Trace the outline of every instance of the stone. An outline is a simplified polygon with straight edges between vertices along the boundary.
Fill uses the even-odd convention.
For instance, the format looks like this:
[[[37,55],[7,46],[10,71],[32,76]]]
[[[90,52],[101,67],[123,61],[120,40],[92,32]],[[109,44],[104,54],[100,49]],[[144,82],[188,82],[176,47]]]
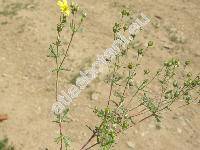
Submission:
[[[92,100],[96,101],[100,99],[99,98],[100,94],[96,92],[95,92],[91,94],[91,100]]]
[[[180,135],[182,133],[182,129],[178,128],[177,127],[177,131]]]
[[[127,144],[129,148],[134,149],[135,149],[135,143],[131,142],[132,141],[127,141]]]

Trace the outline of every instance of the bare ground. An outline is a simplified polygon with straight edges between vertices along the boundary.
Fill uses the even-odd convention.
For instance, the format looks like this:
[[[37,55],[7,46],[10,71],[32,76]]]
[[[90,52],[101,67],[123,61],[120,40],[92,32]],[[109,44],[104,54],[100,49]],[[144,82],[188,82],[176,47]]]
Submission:
[[[54,86],[54,77],[51,73],[51,67],[52,63],[47,57],[49,43],[54,40],[56,34],[55,29],[59,14],[58,9],[53,0],[35,0],[31,1],[27,0],[0,0],[0,98],[0,113],[8,114],[9,119],[0,124],[0,137],[8,136],[10,142],[15,146],[16,150],[43,150],[46,148],[53,150],[58,149],[56,144],[52,141],[59,129],[52,123],[51,106],[55,102]],[[70,52],[70,61],[68,65],[73,71],[66,76],[66,85],[68,80],[72,80],[74,76],[78,74],[79,70],[90,65],[95,59],[96,55],[101,53],[112,44],[112,26],[120,11],[124,5],[137,12],[142,12],[151,18],[151,24],[147,26],[145,30],[140,33],[140,37],[146,41],[151,40],[155,42],[155,47],[147,56],[145,61],[152,71],[161,64],[166,58],[175,57],[192,60],[192,71],[196,72],[200,70],[200,51],[199,47],[200,43],[200,0],[142,0],[138,1],[134,0],[90,0],[78,1],[86,11],[88,16],[84,25],[85,31],[76,36],[75,41]],[[167,114],[159,129],[155,125],[154,121],[150,120],[135,127],[127,131],[127,135],[121,135],[115,150],[127,150],[131,149],[144,150],[198,150],[200,147],[200,116],[199,105],[192,105],[182,110],[178,110],[174,113],[171,112]],[[66,134],[70,135],[73,141],[72,145],[73,149],[77,150],[80,146],[91,134],[85,126],[87,124],[91,125],[96,120],[90,108],[96,105],[101,105],[105,102],[101,99],[107,97],[106,88],[102,81],[101,74],[79,97],[71,106],[71,117],[74,121],[64,127]],[[101,92],[100,100],[94,101],[90,100],[90,92]],[[170,32],[177,32],[178,39],[170,36]]]

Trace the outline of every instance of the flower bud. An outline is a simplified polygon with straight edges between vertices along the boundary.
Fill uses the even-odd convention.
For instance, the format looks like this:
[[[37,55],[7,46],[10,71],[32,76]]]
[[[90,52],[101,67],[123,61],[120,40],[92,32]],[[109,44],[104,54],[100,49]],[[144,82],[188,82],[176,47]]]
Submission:
[[[154,46],[153,45],[153,41],[149,41],[148,43],[148,47]]]

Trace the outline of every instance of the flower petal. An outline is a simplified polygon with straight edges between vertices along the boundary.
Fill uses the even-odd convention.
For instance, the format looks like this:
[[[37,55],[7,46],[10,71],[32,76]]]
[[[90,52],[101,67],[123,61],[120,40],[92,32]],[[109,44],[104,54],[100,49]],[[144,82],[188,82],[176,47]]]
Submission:
[[[63,0],[64,5],[68,6],[66,5],[68,5],[67,0]]]
[[[61,1],[57,1],[57,5],[61,7],[63,6],[63,3]]]

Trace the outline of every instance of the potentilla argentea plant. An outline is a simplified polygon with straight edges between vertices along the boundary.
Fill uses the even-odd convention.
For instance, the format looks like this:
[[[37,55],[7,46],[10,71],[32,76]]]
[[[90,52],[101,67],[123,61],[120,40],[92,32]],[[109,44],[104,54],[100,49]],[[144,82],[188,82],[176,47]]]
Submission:
[[[57,0],[57,4],[60,8],[61,13],[59,21],[56,27],[57,31],[57,37],[55,41],[50,44],[49,49],[49,53],[48,57],[52,58],[55,62],[55,66],[53,70],[52,71],[55,75],[55,100],[58,101],[58,93],[59,83],[60,73],[65,71],[69,71],[66,69],[64,65],[67,57],[68,57],[68,53],[71,47],[71,45],[77,32],[79,32],[81,28],[81,26],[83,22],[86,17],[86,15],[81,9],[77,3],[71,2],[70,4],[65,0]],[[62,129],[62,123],[70,120],[67,116],[69,109],[65,109],[62,114],[55,114],[56,119],[53,122],[57,123],[59,128],[59,135],[55,138],[55,142],[60,145],[60,150],[64,149],[68,149],[70,145],[70,138],[64,135]],[[66,47],[64,47],[65,45],[63,44],[67,41],[62,41],[62,35],[64,28],[67,28],[70,35],[68,43]]]
[[[140,27],[141,22],[137,19],[137,23],[132,24],[131,12],[126,10],[122,10],[121,13],[120,21],[116,22],[113,27],[113,34],[114,40],[120,39],[118,35],[122,33],[125,35],[129,34],[129,38],[126,40],[131,40],[127,46],[120,46],[120,54],[119,52],[113,60],[106,58],[106,61],[109,62],[109,69],[110,71],[105,80],[105,84],[109,84],[108,98],[106,99],[106,107],[94,107],[93,112],[100,119],[100,123],[95,123],[91,127],[86,125],[91,132],[91,135],[80,148],[80,150],[98,149],[98,145],[103,150],[110,150],[116,142],[116,138],[123,132],[148,119],[153,118],[158,122],[162,121],[162,114],[167,111],[175,110],[181,108],[195,102],[199,103],[200,89],[200,74],[195,74],[186,71],[191,61],[179,61],[178,59],[174,58],[164,61],[162,66],[154,72],[141,65],[145,54],[150,48],[152,50],[153,42],[149,41],[146,47],[138,48],[134,47],[134,40],[136,36],[136,32],[129,31],[129,26],[133,26]],[[74,37],[79,30],[86,16],[86,14],[82,12],[78,4],[72,3],[68,4],[66,0],[57,0],[57,3],[60,8],[61,12],[59,23],[57,25],[57,38],[49,47],[50,52],[48,56],[55,61],[55,67],[52,71],[55,75],[55,100],[58,101],[58,92],[60,72],[67,70],[64,65]],[[56,118],[54,122],[58,124],[59,130],[59,135],[54,139],[59,145],[60,150],[70,148],[70,138],[64,135],[62,129],[63,123],[69,121],[68,114],[70,108],[66,108],[61,114],[55,114]],[[61,40],[62,32],[65,27],[69,27],[70,39],[63,54],[62,50],[64,41]],[[155,92],[152,87],[156,85],[160,87],[160,91]],[[138,79],[138,75],[143,78]],[[141,69],[143,73],[141,75]]]

